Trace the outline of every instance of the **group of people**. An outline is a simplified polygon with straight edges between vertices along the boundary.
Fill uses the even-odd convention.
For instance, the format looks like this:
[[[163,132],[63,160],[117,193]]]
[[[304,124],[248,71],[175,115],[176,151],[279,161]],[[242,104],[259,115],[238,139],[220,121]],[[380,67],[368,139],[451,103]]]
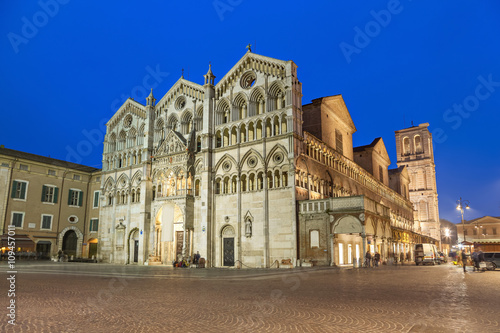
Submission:
[[[367,267],[378,267],[381,260],[381,256],[379,252],[375,252],[373,255],[370,251],[367,251],[365,255],[365,262],[364,266]],[[402,264],[405,260],[405,259],[410,262],[411,258],[410,252],[407,252],[406,255],[402,252],[400,254],[394,253],[394,263],[395,265],[398,261]]]
[[[192,261],[190,256],[188,259],[183,258],[179,258],[174,261],[173,263],[173,267],[189,267],[190,264],[198,265],[200,262],[200,255],[198,251],[193,257]]]
[[[369,251],[367,251],[365,255],[365,267],[378,267],[381,259],[380,253],[376,252],[372,255],[373,254]]]
[[[483,251],[479,248],[474,248],[474,250],[470,256],[472,261],[473,267],[473,272],[476,271],[481,272],[480,263],[485,261],[485,259]],[[466,272],[466,267],[468,256],[466,252],[463,249],[460,257],[461,259],[464,272]]]

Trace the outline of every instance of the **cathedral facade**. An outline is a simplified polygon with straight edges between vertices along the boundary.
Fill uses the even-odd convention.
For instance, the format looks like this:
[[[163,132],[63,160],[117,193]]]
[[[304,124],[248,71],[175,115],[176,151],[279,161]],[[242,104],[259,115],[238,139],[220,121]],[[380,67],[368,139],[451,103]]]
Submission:
[[[216,83],[210,66],[202,85],[180,78],[158,102],[151,92],[144,105],[129,98],[108,122],[103,155],[99,239],[99,259],[106,262],[129,264],[170,264],[180,257],[188,258],[199,252],[209,267],[274,267],[285,261],[297,265],[310,262],[327,265],[346,264],[360,258],[366,249],[381,252],[384,258],[393,253],[410,252],[412,242],[422,241],[419,226],[414,223],[412,203],[409,199],[409,177],[405,166],[388,171],[390,162],[382,139],[376,139],[371,145],[352,148],[352,134],[357,131],[341,96],[324,97],[302,107],[302,88],[295,63],[266,57],[249,51]]]

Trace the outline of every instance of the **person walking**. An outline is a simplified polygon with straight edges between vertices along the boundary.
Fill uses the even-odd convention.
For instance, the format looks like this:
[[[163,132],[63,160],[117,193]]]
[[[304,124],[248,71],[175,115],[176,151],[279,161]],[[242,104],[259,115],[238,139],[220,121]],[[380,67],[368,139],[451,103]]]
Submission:
[[[479,253],[477,249],[478,248],[474,248],[474,250],[471,256],[474,264],[473,265],[473,272],[477,270],[479,273]]]
[[[378,267],[379,265],[380,257],[380,253],[376,252],[374,256],[374,261],[375,267]]]
[[[478,266],[480,267],[480,263],[485,261],[484,253],[483,252],[481,248],[479,248],[478,250],[479,256],[478,254],[479,259],[478,262],[479,262]],[[484,272],[485,271],[480,269],[480,272]]]
[[[464,274],[466,271],[467,255],[465,251],[465,249],[463,249],[461,253],[461,256],[463,268],[463,269]]]
[[[367,251],[365,255],[365,267],[371,267],[370,263],[372,258],[372,256],[370,252],[371,251]]]

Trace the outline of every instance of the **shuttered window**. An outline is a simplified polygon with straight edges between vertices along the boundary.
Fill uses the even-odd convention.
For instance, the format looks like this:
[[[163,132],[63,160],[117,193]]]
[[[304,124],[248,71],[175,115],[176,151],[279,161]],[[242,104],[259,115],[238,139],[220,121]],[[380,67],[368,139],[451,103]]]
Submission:
[[[59,189],[56,187],[43,185],[42,188],[42,193],[41,200],[42,202],[57,203],[58,199],[58,193]]]
[[[70,189],[69,191],[68,198],[68,205],[73,206],[82,206],[83,198],[83,191],[79,190],[74,190]]]
[[[13,181],[11,196],[13,198],[17,199],[21,199],[25,200],[26,198],[26,196],[27,182],[21,181]]]

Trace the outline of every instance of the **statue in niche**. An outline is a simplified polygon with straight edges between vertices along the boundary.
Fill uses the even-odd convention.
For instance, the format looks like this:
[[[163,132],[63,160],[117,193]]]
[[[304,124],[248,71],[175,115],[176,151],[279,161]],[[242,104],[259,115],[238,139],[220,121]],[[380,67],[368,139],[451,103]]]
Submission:
[[[252,235],[252,223],[250,219],[247,219],[245,222],[245,236],[247,237],[251,237]]]

